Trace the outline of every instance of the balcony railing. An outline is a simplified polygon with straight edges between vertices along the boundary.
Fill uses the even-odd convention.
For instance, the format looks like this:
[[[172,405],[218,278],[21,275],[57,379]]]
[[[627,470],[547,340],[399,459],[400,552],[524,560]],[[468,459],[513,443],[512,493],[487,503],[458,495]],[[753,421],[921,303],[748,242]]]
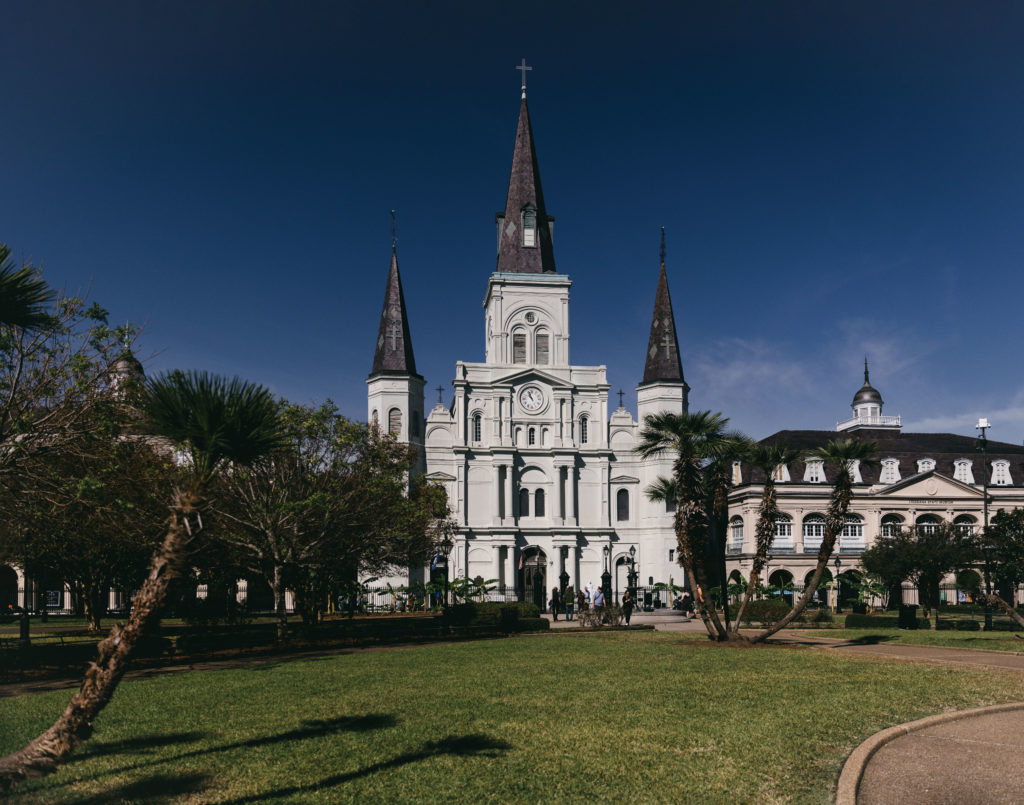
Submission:
[[[901,418],[899,415],[895,416],[874,416],[860,415],[839,423],[838,422],[836,427],[837,431],[843,431],[857,426],[866,427],[892,427],[897,428],[901,427]]]

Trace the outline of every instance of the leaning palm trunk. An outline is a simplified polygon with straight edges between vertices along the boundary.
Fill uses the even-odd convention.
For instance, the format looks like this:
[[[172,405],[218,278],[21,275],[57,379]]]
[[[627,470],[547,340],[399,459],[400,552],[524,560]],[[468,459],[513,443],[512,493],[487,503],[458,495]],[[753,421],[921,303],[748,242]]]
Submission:
[[[779,515],[774,481],[770,473],[766,473],[766,478],[758,522],[756,528],[756,549],[748,584],[733,624],[733,632],[738,633],[740,622],[747,605],[755,594],[760,579],[760,575],[767,563],[768,554],[774,541],[775,531],[775,522]]]
[[[677,472],[681,480],[677,485],[678,505],[675,517],[677,541],[691,597],[712,640],[721,640],[724,630],[715,609],[707,606],[706,596],[708,587],[706,570],[704,564],[704,550],[703,541],[707,534],[705,505],[701,495],[691,497],[685,494],[689,490],[700,489],[701,485],[692,476],[698,474],[700,470],[688,463],[680,462]]]
[[[171,583],[181,575],[185,567],[188,545],[197,529],[189,524],[190,516],[197,515],[203,502],[196,490],[176,493],[166,534],[160,549],[154,556],[149,575],[134,599],[130,619],[124,628],[115,626],[98,647],[98,658],[88,667],[81,687],[54,725],[19,751],[0,759],[0,791],[7,791],[17,782],[26,778],[51,773],[82,742],[91,737],[95,719],[111,698],[129,663],[132,651],[138,642],[158,621]]]
[[[995,606],[1002,610],[1016,622],[1024,628],[1024,617],[1006,601],[1000,596],[993,594],[988,594],[981,597],[991,606]]]
[[[847,470],[842,469],[836,480],[834,490],[825,519],[825,533],[820,547],[814,572],[803,593],[788,613],[779,621],[751,638],[752,642],[761,642],[787,626],[803,613],[808,602],[812,598],[820,583],[839,536],[845,525],[846,516],[852,497],[851,479]]]

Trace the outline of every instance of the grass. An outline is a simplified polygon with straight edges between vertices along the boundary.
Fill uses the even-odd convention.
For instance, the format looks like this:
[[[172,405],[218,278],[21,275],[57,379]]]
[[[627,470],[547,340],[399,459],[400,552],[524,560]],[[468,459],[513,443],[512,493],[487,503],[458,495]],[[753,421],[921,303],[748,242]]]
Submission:
[[[880,728],[932,713],[1024,698],[1024,676],[1014,672],[980,671],[837,656],[798,648],[726,648],[664,634],[620,632],[539,636],[343,655],[246,669],[170,675],[124,683],[96,723],[96,735],[61,772],[18,788],[25,803],[172,802],[459,802],[612,801],[633,797],[652,802],[827,802],[843,759],[856,744]],[[12,751],[50,724],[67,702],[67,692],[0,699],[0,754]]]
[[[981,649],[1024,653],[1024,641],[1014,637],[1015,633],[999,631],[987,632],[968,632],[924,630],[872,629],[832,629],[820,632],[821,637],[883,643]],[[816,633],[808,632],[809,636]]]

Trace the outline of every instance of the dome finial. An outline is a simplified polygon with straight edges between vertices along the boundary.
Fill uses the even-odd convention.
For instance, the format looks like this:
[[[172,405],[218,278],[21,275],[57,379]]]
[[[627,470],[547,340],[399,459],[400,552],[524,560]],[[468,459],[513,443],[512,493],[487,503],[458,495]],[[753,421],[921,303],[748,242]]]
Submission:
[[[869,381],[869,377],[868,360],[865,354],[864,363],[864,379],[865,385],[870,385]]]

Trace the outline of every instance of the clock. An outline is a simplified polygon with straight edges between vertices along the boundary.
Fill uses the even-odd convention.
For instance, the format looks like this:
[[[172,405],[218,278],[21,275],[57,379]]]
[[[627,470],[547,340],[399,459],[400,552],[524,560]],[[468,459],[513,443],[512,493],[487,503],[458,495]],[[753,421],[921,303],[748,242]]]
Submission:
[[[520,403],[525,410],[532,412],[539,410],[542,406],[544,402],[543,394],[540,389],[534,386],[524,388],[520,393],[519,398]]]

